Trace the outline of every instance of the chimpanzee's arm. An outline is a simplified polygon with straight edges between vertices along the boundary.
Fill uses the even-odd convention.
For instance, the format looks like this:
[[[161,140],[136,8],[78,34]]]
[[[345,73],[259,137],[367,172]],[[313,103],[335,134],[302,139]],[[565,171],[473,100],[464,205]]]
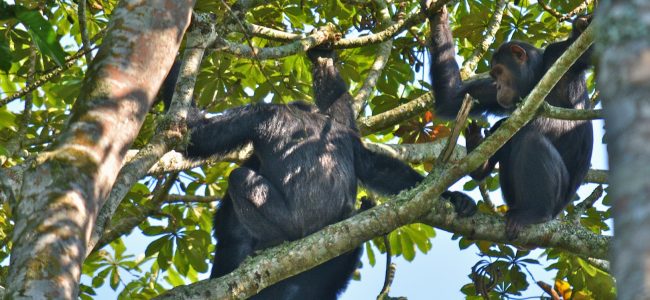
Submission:
[[[388,195],[394,195],[403,190],[411,188],[415,186],[425,178],[415,171],[409,166],[401,161],[383,154],[374,153],[366,148],[359,142],[358,147],[355,147],[355,171],[357,176],[365,186],[380,193]],[[464,217],[473,215],[477,210],[476,205],[470,197],[461,192],[454,192],[444,191],[441,196],[448,199],[452,204],[459,215]]]
[[[357,176],[366,187],[385,195],[396,195],[401,191],[416,186],[424,177],[418,173],[405,163],[399,160],[386,155],[373,152],[364,147],[359,140],[359,145],[355,148],[355,171]]]
[[[455,59],[455,47],[452,34],[449,26],[448,13],[445,7],[441,11],[429,17],[431,29],[431,46],[430,50],[431,56],[431,73],[432,85],[436,101],[436,111],[438,115],[449,118],[454,118],[459,110],[466,92],[479,101],[478,105],[474,106],[471,112],[472,115],[479,115],[483,113],[488,112],[499,114],[504,111],[496,100],[496,87],[493,80],[489,78],[463,83],[460,75],[459,68]]]
[[[263,132],[259,132],[264,129],[268,121],[278,114],[279,110],[284,108],[279,106],[261,104],[234,108],[220,115],[206,119],[204,123],[192,128],[190,143],[187,148],[186,152],[189,157],[208,157],[215,154],[223,154],[241,148],[246,144],[264,136]],[[266,128],[270,130],[275,128]]]
[[[544,64],[545,70],[547,70],[586,29],[589,25],[591,21],[591,15],[578,16],[573,22],[572,34],[567,40],[549,44],[544,51]],[[590,46],[588,50],[583,53],[571,67],[568,72],[577,73],[581,73],[591,66],[591,59],[593,51],[593,46]]]

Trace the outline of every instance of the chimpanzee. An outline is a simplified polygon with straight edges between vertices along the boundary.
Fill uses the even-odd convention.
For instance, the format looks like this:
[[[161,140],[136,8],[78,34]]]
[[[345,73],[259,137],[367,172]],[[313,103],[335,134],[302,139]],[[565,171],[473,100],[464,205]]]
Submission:
[[[558,120],[545,117],[536,117],[522,129],[480,168],[471,174],[474,179],[480,180],[486,177],[498,161],[501,189],[505,200],[508,205],[506,232],[509,238],[515,238],[522,226],[548,221],[558,215],[571,200],[585,177],[590,165],[593,137],[591,121]],[[496,50],[491,61],[490,79],[463,83],[455,59],[454,41],[449,27],[447,10],[444,8],[439,12],[430,16],[431,32],[431,73],[433,89],[436,99],[436,112],[443,117],[455,117],[466,92],[479,101],[471,111],[474,116],[485,113],[500,115],[514,109],[516,103],[527,95],[551,66],[587,27],[590,21],[590,17],[579,17],[573,23],[572,34],[567,40],[550,44],[544,51],[524,42],[514,41],[505,43]],[[589,67],[590,49],[563,76],[545,100],[552,105],[565,108],[586,109],[590,106],[583,72]],[[468,151],[473,149],[484,139],[477,126],[470,126],[466,132]],[[490,128],[491,133],[501,124],[502,120]]]
[[[215,215],[215,236],[218,241],[211,277],[216,278],[233,271],[244,259],[255,251],[273,246],[286,241],[297,240],[354,214],[358,179],[367,187],[383,194],[394,195],[419,183],[424,178],[405,163],[388,156],[369,151],[362,143],[355,124],[351,95],[335,64],[335,53],[330,47],[323,46],[307,51],[312,64],[313,85],[316,107],[299,101],[287,105],[259,104],[236,108],[208,119],[199,111],[192,108],[187,124],[192,130],[187,156],[193,158],[226,153],[237,149],[249,143],[253,144],[253,156],[230,174],[228,190]],[[309,270],[284,280],[261,291],[255,299],[334,299],[344,289],[357,266],[361,251],[360,247]],[[460,192],[446,192],[441,195],[451,201],[460,216],[469,216],[477,210],[472,199]],[[167,85],[175,83],[177,68],[169,74]]]

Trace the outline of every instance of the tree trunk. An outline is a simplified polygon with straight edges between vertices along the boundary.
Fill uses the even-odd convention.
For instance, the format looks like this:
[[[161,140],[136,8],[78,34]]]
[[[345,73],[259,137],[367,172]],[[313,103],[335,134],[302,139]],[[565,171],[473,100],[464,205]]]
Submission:
[[[611,254],[613,265],[613,274],[617,280],[618,299],[647,299],[650,295],[650,151],[648,144],[650,136],[650,35],[650,3],[645,0],[631,1],[602,1],[596,20],[599,26],[598,50],[600,54],[600,67],[598,81],[602,94],[607,133],[610,169],[610,196],[613,200],[615,233]]]
[[[124,156],[137,134],[159,88],[174,59],[189,21],[194,0],[156,0],[136,1],[121,1],[114,11],[108,33],[96,57],[90,65],[67,127],[61,134],[50,151],[41,154],[25,174],[22,186],[12,208],[15,223],[6,298],[73,299],[77,297],[82,264],[86,254],[88,241],[98,212],[107,196],[122,165]]]

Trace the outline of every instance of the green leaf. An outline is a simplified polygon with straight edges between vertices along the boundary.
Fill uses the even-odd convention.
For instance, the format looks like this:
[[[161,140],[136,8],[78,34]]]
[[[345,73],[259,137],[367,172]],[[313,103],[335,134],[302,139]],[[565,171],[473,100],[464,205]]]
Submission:
[[[5,0],[1,0],[3,1],[0,1],[0,21],[4,21],[15,17],[14,12],[15,14],[15,6],[13,5],[8,4]]]
[[[170,239],[166,236],[163,236],[149,244],[145,250],[145,255],[148,256],[152,256],[156,253],[160,252],[163,245]]]
[[[59,66],[63,66],[65,63],[65,59],[67,55],[60,44],[57,36],[52,26],[38,11],[30,10],[20,6],[16,6],[16,16],[28,29],[30,35],[38,48],[42,53],[55,61]]]
[[[6,72],[10,70],[12,63],[13,57],[11,51],[11,50],[7,41],[1,34],[0,37],[0,70],[4,71]]]
[[[168,238],[162,245],[158,254],[157,261],[161,268],[162,269],[168,269],[173,258],[173,240],[172,238]]]
[[[116,290],[120,282],[120,280],[119,271],[117,267],[113,267],[115,268],[111,268],[111,273],[110,277],[111,277],[109,284],[112,289],[115,290]]]
[[[477,182],[473,180],[468,180],[463,186],[463,190],[468,191],[469,191],[473,190],[478,187]]]
[[[190,266],[188,257],[186,255],[188,251],[186,246],[179,239],[179,243],[176,244],[178,248],[173,258],[174,267],[178,270],[179,274],[184,275],[186,275],[189,271],[189,266]],[[181,246],[182,243],[185,246]]]
[[[389,237],[389,242],[394,256],[397,256],[402,254],[402,246],[401,241],[399,235],[400,230],[399,229],[390,233],[388,237]]]
[[[366,254],[368,258],[370,265],[374,267],[376,263],[376,258],[370,242],[366,242],[365,245],[366,250]]]
[[[148,227],[143,229],[142,233],[145,235],[149,236],[153,236],[161,234],[165,232],[165,227],[159,226],[150,226]]]
[[[101,271],[96,275],[95,276],[92,281],[92,286],[95,288],[101,287],[104,283],[106,277],[107,277],[111,270],[111,268],[105,268],[105,269]]]
[[[184,285],[185,283],[181,276],[180,276],[178,272],[177,272],[172,268],[171,268],[167,270],[167,274],[168,276],[166,278],[169,283],[173,286],[177,286]]]
[[[123,243],[122,239],[118,239],[110,243],[112,248],[113,248],[115,253],[115,257],[118,258],[122,257],[122,254],[125,252],[126,248],[125,244]]]
[[[577,258],[577,260],[579,264],[583,270],[585,272],[590,276],[596,276],[597,272],[598,274],[598,269],[596,268],[592,265],[584,260],[580,258]]]
[[[421,252],[426,254],[431,248],[432,246],[428,236],[427,237],[426,232],[419,230],[420,224],[412,224],[403,227],[404,231],[408,234],[411,240],[418,248]]]
[[[15,121],[15,115],[9,111],[6,110],[6,107],[3,107],[0,111],[0,129],[5,128],[13,128],[16,126]]]
[[[407,261],[411,261],[415,258],[414,244],[409,235],[404,233],[403,232],[400,236],[402,243],[402,253],[404,257]]]

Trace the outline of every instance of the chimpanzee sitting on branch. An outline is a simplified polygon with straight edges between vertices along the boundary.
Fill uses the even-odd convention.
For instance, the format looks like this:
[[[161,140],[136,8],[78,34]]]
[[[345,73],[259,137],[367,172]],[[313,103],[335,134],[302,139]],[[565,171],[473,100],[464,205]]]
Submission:
[[[593,137],[591,121],[558,120],[545,117],[536,117],[518,132],[480,168],[471,174],[474,179],[481,180],[491,173],[496,163],[500,163],[499,174],[502,193],[508,206],[506,231],[509,238],[515,238],[522,226],[548,221],[558,215],[571,200],[584,179],[589,168],[592,151]],[[485,113],[499,115],[512,111],[516,103],[526,97],[551,66],[589,25],[591,17],[578,17],[573,23],[572,34],[567,40],[550,44],[544,51],[524,42],[514,41],[505,43],[498,48],[492,57],[490,74],[492,78],[463,83],[455,59],[454,41],[449,27],[447,11],[444,7],[441,11],[430,16],[431,32],[432,85],[436,100],[436,112],[443,117],[454,117],[458,111],[466,92],[479,101],[470,112],[475,116]],[[563,108],[588,109],[590,104],[583,72],[589,67],[591,48],[570,68],[545,99],[549,104]],[[483,139],[480,129],[471,125],[466,133],[468,151],[474,149]],[[491,133],[502,123],[502,119],[491,128]]]
[[[192,129],[191,140],[187,150],[188,157],[206,157],[235,150],[249,143],[253,145],[254,155],[230,174],[228,190],[215,216],[215,236],[218,241],[211,278],[220,277],[234,270],[244,259],[255,251],[302,238],[327,226],[354,215],[358,180],[367,187],[383,194],[394,195],[419,183],[424,178],[405,163],[388,156],[369,151],[362,143],[355,124],[351,95],[335,64],[335,53],[330,49],[321,47],[307,52],[312,64],[315,106],[300,102],[285,105],[271,104],[259,104],[235,108],[215,117],[207,118],[196,110],[188,117],[188,126]],[[334,299],[346,286],[357,265],[361,251],[360,247],[308,271],[286,279],[261,291],[254,299]],[[460,216],[472,215],[476,209],[473,200],[460,192],[445,192],[442,196],[451,200]]]

